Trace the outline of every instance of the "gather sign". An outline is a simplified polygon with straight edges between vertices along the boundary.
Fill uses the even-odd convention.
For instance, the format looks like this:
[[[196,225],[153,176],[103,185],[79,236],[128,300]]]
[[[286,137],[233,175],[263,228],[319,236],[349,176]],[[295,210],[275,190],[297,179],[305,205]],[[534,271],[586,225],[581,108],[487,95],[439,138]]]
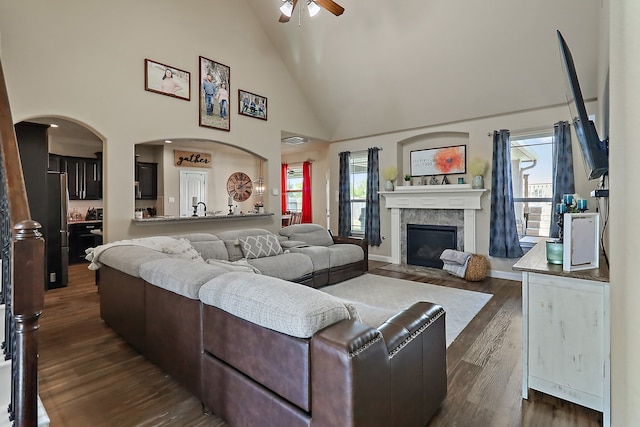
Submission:
[[[211,154],[207,153],[194,152],[186,151],[174,150],[174,165],[180,167],[187,167],[208,168],[212,168],[211,161]]]

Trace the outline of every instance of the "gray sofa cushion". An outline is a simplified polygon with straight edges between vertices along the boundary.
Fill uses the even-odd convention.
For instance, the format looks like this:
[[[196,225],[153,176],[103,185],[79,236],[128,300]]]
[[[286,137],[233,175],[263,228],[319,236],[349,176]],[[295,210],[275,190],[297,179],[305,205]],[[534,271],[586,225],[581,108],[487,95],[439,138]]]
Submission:
[[[130,245],[132,246],[116,246],[106,249],[100,256],[100,263],[116,269],[134,277],[141,277],[139,271],[141,265],[152,260],[169,260],[168,255],[161,252],[144,247]]]
[[[191,244],[196,250],[205,260],[212,259],[228,260],[228,253],[224,242],[214,235],[205,233],[194,233],[176,236],[174,238],[184,238],[190,241]]]
[[[222,268],[202,262],[195,262],[183,259],[171,258],[173,259],[160,259],[147,262],[140,266],[140,277],[151,284],[191,299],[198,299],[198,293],[201,286],[211,279],[229,272]]]
[[[322,246],[305,246],[292,247],[290,250],[291,253],[301,253],[310,257],[313,265],[313,271],[315,272],[325,270],[330,268],[330,255],[331,253],[329,248]]]
[[[309,338],[317,331],[342,320],[349,319],[349,312],[343,303],[336,298],[315,289],[274,278],[244,273],[228,273],[211,280],[201,287],[199,293],[200,300],[205,304],[217,307],[233,315],[263,327],[292,336],[302,338]]]
[[[226,262],[229,258],[226,246],[223,241],[219,240],[214,241],[192,241],[191,243],[194,248],[205,260],[212,259],[225,260]]]
[[[233,262],[225,260],[211,259],[206,260],[207,263],[218,267],[224,269],[229,272],[247,272],[257,274],[262,274],[259,270],[248,263],[246,259],[243,259]]]
[[[322,246],[329,246],[334,244],[333,238],[326,228],[317,224],[295,224],[279,230],[279,234],[288,238],[289,240],[302,241],[309,245]]]
[[[264,275],[285,280],[294,280],[300,278],[313,272],[313,264],[311,260],[308,256],[298,253],[285,253],[278,255],[269,257],[253,259],[248,259],[247,262],[251,265],[256,268]]]
[[[360,261],[363,261],[364,257],[364,252],[361,247],[353,244],[335,244],[327,248],[329,249],[330,255],[330,268],[338,267]]]

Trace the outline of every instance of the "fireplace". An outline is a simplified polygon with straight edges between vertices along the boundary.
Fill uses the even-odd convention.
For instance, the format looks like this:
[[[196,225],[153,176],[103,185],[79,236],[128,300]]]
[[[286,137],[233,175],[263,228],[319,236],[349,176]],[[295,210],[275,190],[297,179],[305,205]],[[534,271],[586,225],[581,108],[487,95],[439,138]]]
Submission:
[[[453,226],[437,225],[407,224],[407,264],[438,268],[442,268],[444,263],[440,260],[440,256],[445,249],[457,249],[457,227]]]
[[[486,189],[472,189],[469,184],[450,184],[446,185],[400,186],[393,191],[378,192],[385,198],[386,207],[391,210],[391,262],[397,264],[405,263],[406,239],[406,224],[414,223],[459,226],[458,237],[463,241],[454,247],[472,253],[476,252],[476,212],[482,209],[481,198]],[[440,211],[449,218],[449,212],[456,211],[461,214],[462,224],[434,220],[428,215],[434,211]],[[405,213],[414,211],[420,214],[405,215]]]

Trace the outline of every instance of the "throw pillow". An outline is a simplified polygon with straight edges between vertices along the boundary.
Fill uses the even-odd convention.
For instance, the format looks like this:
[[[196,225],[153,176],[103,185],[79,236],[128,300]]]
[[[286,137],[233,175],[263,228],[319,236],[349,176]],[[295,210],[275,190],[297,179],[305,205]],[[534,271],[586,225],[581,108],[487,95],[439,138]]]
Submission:
[[[248,259],[253,259],[278,255],[283,252],[282,248],[276,236],[272,234],[266,234],[264,235],[250,236],[239,239],[244,256]]]
[[[191,260],[196,261],[200,261],[204,262],[204,259],[200,255],[186,239],[178,239],[173,242],[166,244],[161,248],[161,252],[166,254],[173,258],[179,258]]]

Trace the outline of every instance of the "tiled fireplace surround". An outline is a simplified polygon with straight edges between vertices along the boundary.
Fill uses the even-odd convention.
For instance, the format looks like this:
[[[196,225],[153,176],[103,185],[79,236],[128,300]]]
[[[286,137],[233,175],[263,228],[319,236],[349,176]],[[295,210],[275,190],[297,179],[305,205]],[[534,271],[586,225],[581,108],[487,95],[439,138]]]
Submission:
[[[406,224],[449,225],[457,227],[459,249],[473,254],[476,250],[476,211],[481,209],[481,197],[485,189],[472,189],[469,184],[452,184],[441,186],[416,186],[398,187],[395,191],[378,193],[385,198],[387,208],[391,209],[391,261],[396,264],[406,264]]]

